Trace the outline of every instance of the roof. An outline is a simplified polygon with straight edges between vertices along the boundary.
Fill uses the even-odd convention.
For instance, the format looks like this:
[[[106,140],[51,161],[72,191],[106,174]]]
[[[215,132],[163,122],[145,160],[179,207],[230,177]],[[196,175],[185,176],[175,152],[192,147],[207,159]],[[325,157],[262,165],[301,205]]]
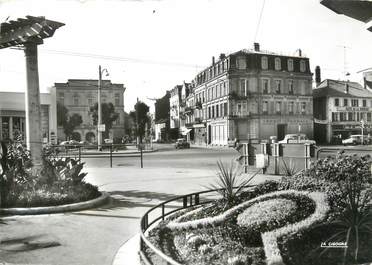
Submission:
[[[0,111],[3,110],[24,111],[25,111],[25,93],[23,92],[0,92]],[[48,105],[53,104],[51,103],[52,97],[51,99],[51,94],[47,93],[40,93],[40,104],[45,105],[43,104]]]
[[[368,98],[372,98],[372,92],[365,88],[360,84],[356,82],[345,81],[326,79],[319,84],[317,88],[313,90],[313,98],[330,97],[347,97]],[[346,84],[348,87],[348,93],[345,93]]]
[[[0,24],[0,49],[23,44],[30,42],[41,43],[44,38],[52,37],[55,31],[60,27],[64,26],[65,24],[55,21],[45,19],[45,17],[40,17],[26,16],[26,19],[20,18],[14,21],[5,22]]]

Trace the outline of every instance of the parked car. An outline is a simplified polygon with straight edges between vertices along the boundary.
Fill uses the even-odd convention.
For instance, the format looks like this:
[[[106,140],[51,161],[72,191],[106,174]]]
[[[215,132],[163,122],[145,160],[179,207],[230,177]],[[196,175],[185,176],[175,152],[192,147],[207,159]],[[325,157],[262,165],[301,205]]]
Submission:
[[[111,139],[104,139],[104,143],[107,144],[113,144],[113,140]]]
[[[180,148],[178,149],[185,148],[190,148],[190,143],[186,141],[187,140],[183,138],[179,138],[179,140],[178,138],[175,144],[175,148],[177,149]]]
[[[363,137],[363,144],[371,144],[372,142],[372,137],[370,136],[365,135],[362,137],[362,135],[350,135],[349,138],[342,140],[342,144],[345,145],[355,145],[362,144],[362,139]]]
[[[283,144],[284,143],[304,143],[315,144],[317,143],[313,140],[308,139],[306,135],[304,134],[289,134],[285,135],[284,139],[278,142],[279,143]]]

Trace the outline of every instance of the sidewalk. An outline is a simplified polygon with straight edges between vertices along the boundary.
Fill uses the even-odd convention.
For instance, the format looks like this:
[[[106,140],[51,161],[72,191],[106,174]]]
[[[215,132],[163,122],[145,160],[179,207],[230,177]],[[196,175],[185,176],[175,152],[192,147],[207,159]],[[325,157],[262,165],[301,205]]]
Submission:
[[[131,242],[130,252],[137,252],[138,244],[133,243],[135,239],[128,241],[135,235],[139,233],[139,223],[142,216],[149,208],[176,196],[202,190],[215,179],[215,172],[211,170],[183,168],[131,168],[87,168],[88,175],[87,181],[98,186],[102,190],[110,193],[112,198],[109,204],[98,208],[84,211],[59,214],[31,216],[20,217],[16,216],[0,218],[0,263],[31,264],[47,264],[106,265],[117,264],[119,258],[123,259],[123,251],[118,252],[126,241]],[[268,176],[260,175],[255,178],[256,183],[267,179],[278,178],[277,176]],[[119,262],[119,264],[132,264]]]

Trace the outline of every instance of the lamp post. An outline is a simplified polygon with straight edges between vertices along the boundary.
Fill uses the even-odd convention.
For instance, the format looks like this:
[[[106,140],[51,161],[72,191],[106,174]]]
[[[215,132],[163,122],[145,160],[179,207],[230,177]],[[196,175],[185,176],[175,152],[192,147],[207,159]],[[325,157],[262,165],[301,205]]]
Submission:
[[[105,71],[107,77],[109,74],[106,68],[102,69],[101,70],[101,65],[99,65],[99,71],[98,90],[98,120],[97,124],[98,138],[98,150],[103,150],[101,149],[102,141],[102,130],[103,132],[105,128],[103,128],[102,123],[102,116],[101,101],[101,97],[102,79],[102,75]]]

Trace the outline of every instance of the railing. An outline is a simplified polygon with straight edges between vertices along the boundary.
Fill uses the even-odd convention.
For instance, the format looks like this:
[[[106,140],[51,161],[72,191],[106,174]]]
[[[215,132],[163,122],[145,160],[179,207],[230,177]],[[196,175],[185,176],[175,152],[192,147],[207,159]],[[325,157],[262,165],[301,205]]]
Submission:
[[[175,265],[183,265],[176,261],[162,252],[158,249],[146,238],[145,234],[149,227],[155,223],[160,220],[165,220],[165,217],[183,209],[185,209],[193,206],[202,205],[214,200],[208,199],[202,201],[200,194],[209,194],[214,193],[223,189],[213,189],[215,190],[210,190],[193,193],[188,194],[171,199],[157,205],[148,210],[141,219],[140,244],[140,248],[139,252],[141,260],[145,265],[153,265],[153,264],[146,254],[146,247],[155,253],[159,259],[166,264]],[[181,201],[183,205],[178,208],[167,212],[165,211],[167,206],[171,203],[176,201]],[[161,210],[161,215],[154,218],[154,219],[149,221],[149,214],[157,209]],[[248,185],[244,188],[250,188],[254,187],[254,185]],[[171,206],[174,207],[174,205]]]
[[[318,159],[320,154],[323,153],[338,154],[336,153],[341,152],[346,153],[355,151],[360,152],[366,152],[367,154],[371,154],[372,152],[371,148],[345,148],[329,147],[325,147],[323,148],[319,148],[316,153],[316,159]]]
[[[138,144],[140,145],[132,144],[113,144],[91,145],[65,144],[67,145],[54,145],[48,146],[52,149],[56,151],[56,157],[69,157],[81,161],[82,158],[87,158],[108,157],[111,168],[113,165],[113,157],[139,157],[140,159],[141,168],[143,168],[143,150],[148,150],[145,144]],[[130,154],[120,153],[120,150],[126,150],[130,146],[134,147],[135,154]]]

